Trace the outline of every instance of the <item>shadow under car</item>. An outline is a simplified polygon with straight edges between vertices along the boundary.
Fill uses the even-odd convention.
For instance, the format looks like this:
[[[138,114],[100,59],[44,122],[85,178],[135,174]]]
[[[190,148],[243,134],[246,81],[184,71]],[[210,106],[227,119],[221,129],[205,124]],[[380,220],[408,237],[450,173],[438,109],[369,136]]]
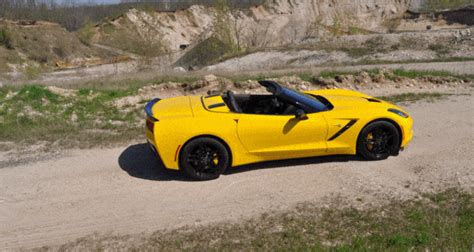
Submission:
[[[166,169],[159,156],[154,153],[146,143],[128,146],[121,154],[118,160],[119,166],[131,176],[142,179],[160,181],[169,181],[173,180],[182,181],[190,181],[190,179],[186,178],[178,171]],[[264,162],[234,167],[226,170],[223,175],[229,175],[261,169],[267,169],[282,168],[292,166],[301,166],[310,164],[314,164],[336,162],[342,162],[357,161],[362,160],[357,156],[339,155],[337,156],[331,156],[317,157],[294,159]]]

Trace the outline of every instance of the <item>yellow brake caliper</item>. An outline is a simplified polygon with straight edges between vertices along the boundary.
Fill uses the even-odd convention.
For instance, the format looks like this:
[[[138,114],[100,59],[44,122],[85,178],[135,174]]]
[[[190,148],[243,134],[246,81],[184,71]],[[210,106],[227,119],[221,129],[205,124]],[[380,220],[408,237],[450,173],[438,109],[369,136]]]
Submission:
[[[212,158],[212,162],[216,165],[220,164],[219,163],[219,159],[217,154],[216,152]]]
[[[367,136],[366,141],[369,142],[369,140],[373,140],[373,134],[370,132]],[[373,149],[373,144],[367,144],[367,148],[369,151]]]

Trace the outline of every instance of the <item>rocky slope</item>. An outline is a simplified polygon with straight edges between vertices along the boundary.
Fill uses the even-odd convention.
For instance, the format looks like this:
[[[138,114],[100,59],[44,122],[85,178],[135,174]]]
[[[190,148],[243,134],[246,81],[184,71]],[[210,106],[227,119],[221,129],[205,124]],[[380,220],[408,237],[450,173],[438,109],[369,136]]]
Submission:
[[[334,30],[352,27],[360,29],[383,32],[387,30],[391,19],[401,17],[409,7],[410,0],[362,0],[358,1],[342,0],[272,0],[262,5],[243,10],[234,10],[229,13],[229,27],[233,32],[238,43],[243,45],[257,47],[283,45],[315,35],[323,27]],[[211,7],[193,6],[188,9],[175,12],[144,12],[133,9],[121,16],[95,27],[95,33],[91,40],[96,43],[117,45],[112,41],[114,38],[135,35],[143,41],[149,41],[160,44],[165,51],[179,51],[182,46],[194,43],[211,31],[216,9]]]
[[[246,70],[256,67],[259,69],[278,68],[284,65],[294,67],[327,64],[349,64],[379,61],[437,60],[453,57],[472,57],[471,53],[465,54],[464,46],[470,47],[472,43],[453,45],[450,41],[458,40],[456,36],[459,31],[441,31],[445,29],[464,29],[467,25],[445,20],[442,15],[434,20],[426,16],[415,17],[406,15],[420,1],[408,0],[360,0],[356,1],[296,0],[274,0],[245,9],[236,9],[228,11],[225,17],[225,23],[238,50],[229,47],[215,40],[212,36],[219,8],[195,6],[175,12],[148,12],[132,9],[119,17],[94,27],[91,43],[102,44],[147,56],[154,56],[166,53],[170,55],[174,65],[193,70],[218,63],[230,58],[235,58],[228,62],[231,66],[210,67],[209,70],[220,69],[233,71],[243,70],[239,65],[246,64]],[[262,55],[261,50],[278,49],[279,54]],[[406,35],[396,34],[385,34],[392,32],[421,32]],[[424,33],[428,27],[440,34]],[[237,57],[257,51],[255,55],[244,56],[242,60]],[[417,42],[418,36],[423,41]]]

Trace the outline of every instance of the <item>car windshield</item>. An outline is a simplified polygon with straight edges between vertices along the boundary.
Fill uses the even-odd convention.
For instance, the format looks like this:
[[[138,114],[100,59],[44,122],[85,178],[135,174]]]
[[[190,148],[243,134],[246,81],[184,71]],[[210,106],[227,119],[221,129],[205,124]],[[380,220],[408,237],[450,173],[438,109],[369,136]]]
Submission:
[[[283,87],[280,95],[284,98],[295,101],[298,103],[296,105],[300,106],[308,113],[312,113],[326,111],[330,110],[330,108],[316,96],[314,96],[307,94],[291,89],[284,87]]]

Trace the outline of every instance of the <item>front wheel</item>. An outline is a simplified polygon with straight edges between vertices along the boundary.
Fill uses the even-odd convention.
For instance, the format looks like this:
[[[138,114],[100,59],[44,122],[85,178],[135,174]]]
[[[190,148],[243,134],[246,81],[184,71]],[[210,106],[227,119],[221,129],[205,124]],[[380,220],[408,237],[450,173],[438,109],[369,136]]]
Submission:
[[[400,146],[400,134],[398,130],[395,125],[389,122],[385,121],[378,121],[371,123],[364,128],[360,134],[358,139],[357,148],[359,154],[368,160],[380,160],[387,159],[390,155],[398,153]]]
[[[215,139],[207,137],[201,137],[191,141],[184,146],[179,158],[179,165],[180,169],[186,176],[196,180],[208,180],[217,179],[225,170],[229,165],[230,161],[229,154],[225,146],[219,141]]]

